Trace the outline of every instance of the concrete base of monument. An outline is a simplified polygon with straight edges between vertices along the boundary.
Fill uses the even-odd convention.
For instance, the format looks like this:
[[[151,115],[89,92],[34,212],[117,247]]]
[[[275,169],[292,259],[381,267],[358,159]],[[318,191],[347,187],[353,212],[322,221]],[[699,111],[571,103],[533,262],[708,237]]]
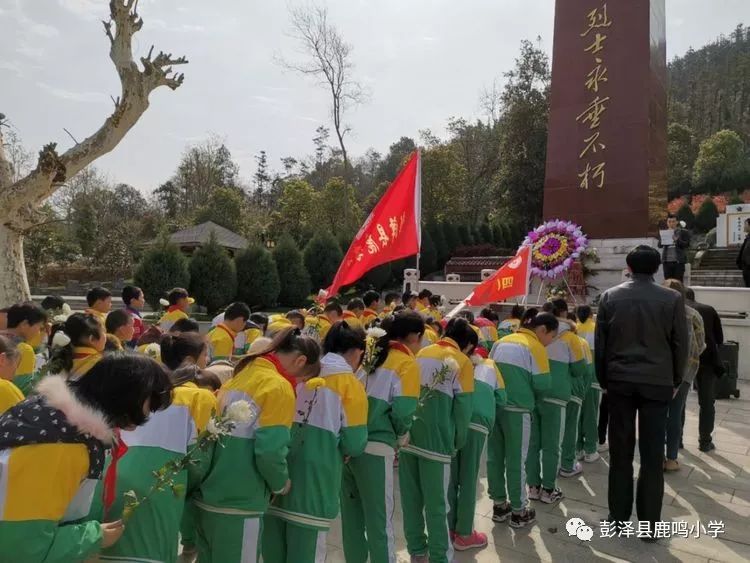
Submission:
[[[591,269],[596,273],[587,280],[589,285],[594,286],[590,290],[589,298],[590,302],[606,290],[623,283],[627,269],[626,256],[635,246],[644,245],[658,247],[658,241],[654,238],[646,237],[642,238],[628,238],[594,239],[589,241],[590,248],[595,248],[601,261],[597,264],[592,264]],[[657,281],[663,281],[661,270],[657,275]]]

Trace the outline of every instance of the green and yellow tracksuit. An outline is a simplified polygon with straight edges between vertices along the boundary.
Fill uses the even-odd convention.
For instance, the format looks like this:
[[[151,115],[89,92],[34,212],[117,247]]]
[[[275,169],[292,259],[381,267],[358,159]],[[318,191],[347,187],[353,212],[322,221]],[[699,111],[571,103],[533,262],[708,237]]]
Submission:
[[[346,322],[350,328],[362,329],[364,328],[361,319],[352,311],[346,310],[343,314],[342,320]]]
[[[338,516],[344,458],[355,458],[363,454],[367,443],[368,400],[364,387],[354,374],[348,363],[340,355],[328,353],[322,358],[320,378],[326,382],[324,386],[314,389],[304,383],[297,386],[296,414],[288,460],[292,486],[288,495],[277,497],[270,507],[264,520],[263,541],[263,560],[269,563],[293,563],[324,562],[326,555],[326,536],[332,521]]]
[[[198,559],[203,563],[218,563],[253,562],[259,559],[262,518],[268,507],[271,494],[282,491],[288,478],[287,457],[291,425],[295,410],[294,390],[282,374],[283,368],[274,355],[270,354],[255,359],[223,385],[219,393],[219,411],[224,412],[228,406],[238,401],[248,401],[257,415],[251,424],[238,426],[215,447],[210,468],[200,487],[193,496],[192,501],[197,508],[195,518]]]
[[[174,306],[170,306],[168,309],[160,319],[158,323],[159,328],[163,331],[169,331],[176,321],[189,318],[186,312]]]
[[[479,330],[481,335],[478,343],[489,352],[499,338],[498,330],[494,322],[481,317],[476,320],[476,324]]]
[[[208,333],[209,349],[210,361],[226,360],[230,360],[235,352],[235,341],[237,337],[237,333],[233,331],[224,323],[220,323]]]
[[[410,350],[400,343],[392,342],[385,362],[371,374],[364,376],[363,380],[368,398],[368,441],[364,454],[353,458],[344,466],[341,496],[341,518],[345,559],[350,563],[365,563],[369,559],[371,563],[396,562],[395,545],[392,521],[394,506],[393,466],[397,447],[407,441],[419,395],[420,385],[420,373],[416,358]]]
[[[362,314],[361,321],[364,327],[367,328],[378,318],[378,313],[374,310],[370,308],[366,308]]]
[[[153,472],[158,471],[168,462],[182,458],[195,442],[198,435],[205,427],[216,408],[216,399],[210,391],[198,388],[194,383],[185,383],[173,389],[172,403],[167,409],[152,413],[146,423],[132,431],[121,431],[121,439],[128,447],[127,453],[118,461],[115,501],[106,517],[108,521],[119,519],[124,508],[124,494],[131,489],[140,497],[145,496],[154,484]],[[155,561],[170,563],[177,561],[180,524],[185,504],[185,493],[196,488],[208,467],[210,453],[196,451],[194,457],[198,463],[175,476],[174,483],[183,490],[177,495],[171,490],[158,492],[136,509],[127,523],[124,534],[115,545],[102,551],[99,557],[101,561],[131,562],[136,561]],[[97,490],[89,519],[104,521],[101,485]]]
[[[436,344],[440,338],[438,334],[431,326],[425,325],[425,331],[422,338],[421,347],[424,348]]]
[[[595,323],[593,319],[588,319],[587,321],[578,325],[578,335],[585,341],[584,350],[587,360],[589,371],[587,375],[587,390],[581,408],[579,428],[579,435],[576,449],[590,455],[597,451],[598,439],[598,428],[599,406],[601,399],[601,388],[597,380],[593,361],[595,334]]]
[[[474,390],[474,369],[471,361],[451,338],[443,338],[435,344],[422,349],[417,356],[420,371],[421,397],[412,426],[409,444],[402,448],[399,458],[399,475],[404,526],[408,552],[413,556],[428,555],[432,563],[452,561],[453,553],[447,523],[449,486],[452,456],[466,445],[472,413],[472,394]],[[457,372],[445,362],[451,358],[459,368]]]
[[[18,389],[26,396],[30,393],[34,374],[36,366],[36,356],[33,347],[29,344],[22,340],[17,343],[17,349],[20,355],[20,359],[13,378],[13,382]]]
[[[474,376],[474,384],[472,416],[467,437],[467,441],[452,460],[449,492],[450,510],[448,517],[449,529],[460,536],[467,536],[473,533],[473,525],[476,506],[476,493],[480,462],[486,439],[494,427],[497,412],[505,406],[507,397],[503,378],[494,361],[475,357]]]
[[[100,361],[103,357],[102,353],[91,347],[73,347],[73,364],[70,373],[70,378],[75,380],[83,376]]]
[[[549,390],[551,385],[550,364],[546,349],[531,330],[521,328],[518,332],[504,337],[496,343],[489,356],[498,365],[506,384],[507,402],[496,420],[495,426],[489,438],[487,464],[490,497],[497,505],[509,501],[512,509],[517,512],[525,508],[528,500],[527,493],[526,464],[531,436],[532,414],[543,393]]]
[[[512,334],[518,331],[520,327],[520,320],[513,318],[507,318],[499,323],[498,328],[498,337],[501,338],[508,335]]]
[[[560,468],[568,471],[572,470],[576,462],[576,447],[581,406],[587,390],[589,368],[586,362],[581,340],[576,333],[574,325],[567,321],[561,320],[556,339],[548,347],[548,351],[553,378],[558,374],[566,374],[570,382],[570,398],[566,405],[565,416],[565,427],[561,447]],[[545,432],[548,427],[544,426]]]
[[[13,382],[1,379],[0,380],[0,415],[13,406],[24,400],[24,395],[20,390]]]
[[[279,314],[275,315],[271,315],[269,318],[268,324],[266,332],[266,336],[271,337],[277,333],[289,327],[293,327],[293,323],[284,315]],[[258,334],[253,339],[263,335],[258,328]]]
[[[83,520],[89,512],[96,485],[102,474],[105,448],[112,442],[112,433],[103,414],[78,401],[62,376],[52,375],[43,379],[36,388],[38,394],[14,406],[0,417],[0,563],[66,563],[83,561],[97,554],[101,546],[102,532],[99,522]]]
[[[317,316],[309,316],[305,318],[305,326],[302,332],[303,336],[308,336],[321,343],[324,341],[326,336],[332,325],[329,319],[324,315],[319,315]]]

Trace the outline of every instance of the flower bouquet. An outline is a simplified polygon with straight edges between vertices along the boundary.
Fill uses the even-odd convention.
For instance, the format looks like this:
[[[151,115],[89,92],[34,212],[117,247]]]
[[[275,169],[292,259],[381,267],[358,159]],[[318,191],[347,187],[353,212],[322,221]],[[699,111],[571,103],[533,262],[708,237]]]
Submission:
[[[586,250],[589,241],[578,225],[569,221],[554,220],[544,223],[528,234],[522,245],[532,246],[532,255],[531,274],[542,279],[556,279],[569,270],[575,260],[579,259]]]

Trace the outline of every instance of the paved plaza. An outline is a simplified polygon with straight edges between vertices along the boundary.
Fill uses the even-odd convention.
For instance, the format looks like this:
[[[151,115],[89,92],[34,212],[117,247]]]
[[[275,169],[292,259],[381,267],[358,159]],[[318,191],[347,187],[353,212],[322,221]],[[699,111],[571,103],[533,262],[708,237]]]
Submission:
[[[710,521],[723,521],[724,532],[714,539],[701,530],[700,537],[673,537],[649,545],[635,538],[601,538],[598,522],[607,515],[607,453],[597,463],[585,464],[585,473],[577,479],[560,480],[566,498],[553,507],[536,502],[538,524],[529,529],[518,531],[511,529],[507,523],[495,524],[491,519],[492,503],[487,494],[486,473],[481,474],[475,528],[488,534],[490,544],[485,550],[456,553],[456,562],[539,561],[628,561],[669,563],[678,561],[697,562],[729,562],[750,560],[750,416],[750,383],[741,382],[741,398],[716,401],[716,431],[713,438],[718,449],[706,455],[698,451],[698,409],[696,392],[692,392],[688,400],[684,439],[685,447],[680,456],[681,471],[666,475],[663,520],[686,521],[688,529],[697,527],[697,521],[706,527]],[[579,517],[595,529],[592,542],[584,542],[568,535],[565,524],[571,517]],[[341,540],[340,523],[336,522],[329,535],[328,563],[344,562]],[[397,498],[395,524],[399,562],[409,562],[409,557],[405,547],[400,506]]]

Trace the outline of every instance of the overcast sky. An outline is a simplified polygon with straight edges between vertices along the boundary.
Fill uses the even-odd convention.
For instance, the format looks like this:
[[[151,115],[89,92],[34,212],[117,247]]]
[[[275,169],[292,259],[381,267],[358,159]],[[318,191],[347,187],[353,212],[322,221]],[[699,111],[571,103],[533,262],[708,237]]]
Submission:
[[[163,87],[152,94],[150,109],[113,152],[96,162],[114,181],[128,183],[148,193],[171,175],[185,146],[215,133],[225,139],[247,182],[255,169],[254,155],[264,148],[274,169],[281,169],[279,158],[289,155],[297,157],[312,153],[315,128],[328,122],[328,97],[312,81],[281,69],[274,62],[274,53],[294,56],[296,45],[290,37],[286,2],[279,0],[140,0],[140,12],[146,24],[133,40],[137,55],[145,54],[149,46],[189,58],[184,85],[175,92]],[[346,115],[353,130],[348,146],[350,154],[361,155],[370,147],[382,152],[402,135],[417,137],[419,129],[429,128],[442,136],[448,116],[477,117],[480,91],[513,66],[521,39],[541,37],[543,49],[551,53],[554,0],[329,0],[329,17],[353,46],[356,75],[371,93],[369,102]],[[112,110],[110,95],[119,95],[119,82],[108,56],[108,42],[99,21],[107,15],[108,0],[0,0],[0,109],[35,154],[44,143],[55,140],[63,150],[73,143],[61,129],[67,128],[80,140],[94,131]],[[666,0],[669,59],[732,31],[737,23],[750,23],[750,0]]]

